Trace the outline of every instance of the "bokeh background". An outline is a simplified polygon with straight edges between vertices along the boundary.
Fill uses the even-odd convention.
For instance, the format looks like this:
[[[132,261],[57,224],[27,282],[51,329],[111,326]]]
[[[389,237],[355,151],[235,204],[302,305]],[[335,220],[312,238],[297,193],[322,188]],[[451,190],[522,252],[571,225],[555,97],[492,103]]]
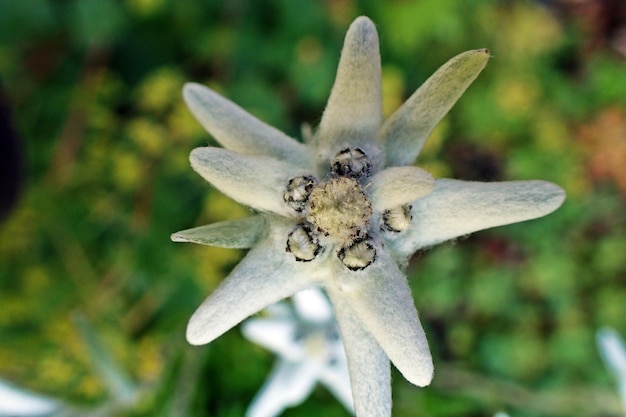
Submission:
[[[183,334],[188,317],[245,252],[169,242],[173,231],[250,214],[204,182],[187,164],[189,150],[213,142],[186,110],[179,91],[186,80],[207,84],[263,120],[300,139],[301,123],[318,123],[333,81],[345,30],[356,16],[366,13],[378,26],[382,53],[385,111],[388,115],[441,64],[463,50],[487,47],[495,57],[433,134],[417,163],[437,176],[482,181],[544,179],[560,184],[569,194],[563,207],[546,218],[486,231],[417,254],[409,269],[410,281],[435,360],[436,372],[432,386],[421,390],[409,384],[394,370],[394,416],[485,417],[503,409],[513,416],[615,416],[622,413],[614,382],[596,353],[595,334],[600,327],[609,326],[626,336],[626,6],[621,0],[562,0],[558,1],[452,0],[257,0],[0,0],[0,80],[2,92],[0,267],[0,378],[79,407],[77,415],[226,417],[241,416],[273,365],[273,355],[245,340],[236,328],[205,348],[188,347]],[[284,412],[285,416],[348,416],[328,392],[320,387],[302,406]]]

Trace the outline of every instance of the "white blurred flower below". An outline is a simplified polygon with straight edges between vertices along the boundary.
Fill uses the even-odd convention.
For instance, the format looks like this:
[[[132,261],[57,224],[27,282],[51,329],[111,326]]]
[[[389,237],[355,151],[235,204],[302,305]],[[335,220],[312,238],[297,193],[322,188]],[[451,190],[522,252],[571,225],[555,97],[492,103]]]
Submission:
[[[598,348],[607,368],[612,372],[617,381],[619,393],[623,402],[624,414],[626,417],[626,348],[623,341],[615,330],[609,328],[605,328],[598,331],[597,338]]]
[[[32,393],[16,387],[9,384],[0,379],[0,417],[43,417],[51,415],[60,408],[61,403],[53,399],[37,394]]]
[[[278,357],[275,367],[247,411],[246,417],[276,417],[287,408],[299,405],[309,396],[318,382],[326,387],[350,412],[354,413],[350,379],[344,348],[330,305],[324,294],[316,287],[296,293],[292,298],[293,302],[291,306],[284,303],[278,303],[267,309],[267,317],[248,319],[242,326],[243,335],[250,340],[274,352]]]

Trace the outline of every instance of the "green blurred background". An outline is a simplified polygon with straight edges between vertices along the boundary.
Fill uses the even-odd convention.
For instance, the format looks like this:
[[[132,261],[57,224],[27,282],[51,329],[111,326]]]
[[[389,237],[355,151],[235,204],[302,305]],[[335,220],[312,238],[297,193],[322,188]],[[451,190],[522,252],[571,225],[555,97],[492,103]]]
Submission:
[[[560,184],[569,194],[563,207],[546,218],[482,232],[416,255],[409,269],[410,280],[435,360],[436,373],[432,386],[421,390],[409,384],[394,370],[394,416],[487,416],[504,409],[514,416],[615,416],[621,412],[613,381],[596,354],[595,331],[609,325],[626,337],[626,11],[623,1],[591,0],[542,2],[491,0],[332,0],[318,1],[296,0],[0,0],[0,81],[23,156],[23,182],[16,181],[21,168],[7,151],[3,156],[14,169],[3,188],[21,187],[19,199],[0,225],[0,379],[83,406],[84,415],[108,403],[110,416],[241,416],[275,362],[272,354],[246,341],[236,328],[205,348],[188,347],[183,336],[187,318],[244,254],[240,251],[171,243],[170,232],[250,213],[206,184],[187,164],[189,150],[213,142],[186,110],[179,91],[186,80],[207,84],[263,120],[299,139],[301,123],[318,123],[331,87],[345,31],[356,15],[367,14],[378,26],[381,46],[385,111],[388,115],[446,60],[465,50],[487,47],[495,57],[433,134],[417,163],[435,176],[485,181],[543,179]],[[348,416],[327,391],[320,387],[302,406],[284,412],[285,416]],[[104,356],[118,365],[138,394],[126,402],[113,395],[103,374]],[[2,196],[4,210],[10,204],[9,194]]]

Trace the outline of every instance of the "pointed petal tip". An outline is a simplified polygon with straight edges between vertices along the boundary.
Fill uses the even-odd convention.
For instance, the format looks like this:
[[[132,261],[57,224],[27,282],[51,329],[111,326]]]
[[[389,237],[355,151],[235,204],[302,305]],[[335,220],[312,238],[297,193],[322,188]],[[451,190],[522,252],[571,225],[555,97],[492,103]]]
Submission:
[[[421,387],[425,387],[431,384],[434,374],[434,366],[432,360],[427,361],[422,364],[423,367],[420,373],[413,375],[407,375],[403,374],[406,379],[411,383],[417,386]]]
[[[458,55],[452,58],[448,63],[459,65],[460,64],[466,66],[466,70],[470,70],[477,73],[476,75],[485,68],[489,60],[489,59],[493,57],[490,52],[486,47],[481,49],[469,50]]]
[[[545,214],[551,213],[557,209],[562,205],[566,198],[566,194],[565,190],[556,184],[546,181],[540,180],[536,180],[537,186],[543,189],[544,198],[546,203],[545,207],[546,211]]]
[[[230,152],[226,149],[217,147],[209,146],[199,147],[192,149],[189,155],[189,161],[193,169],[197,172],[202,176],[199,170],[203,167],[207,166],[211,166],[211,160],[225,154],[231,154],[236,155],[236,152]]]
[[[379,129],[382,122],[382,105],[381,70],[378,35],[375,26],[371,20],[365,17],[359,17],[350,26],[346,34],[342,49],[336,76],[328,101],[320,122],[317,136],[319,152],[318,159],[318,164],[325,164],[327,158],[332,158],[340,146],[345,147],[347,142],[352,147],[358,146],[363,147],[372,146],[374,137]]]
[[[192,315],[192,317],[188,323],[186,330],[186,339],[188,343],[194,346],[199,346],[207,344],[212,340],[206,338],[206,337],[201,330],[197,323]]]
[[[356,17],[355,19],[352,23],[351,26],[356,25],[369,25],[374,26],[374,24],[372,20],[367,16],[363,15]]]
[[[204,338],[200,336],[202,335],[193,334],[188,331],[186,334],[186,339],[189,344],[193,346],[202,346],[210,343],[213,340],[207,340]]]
[[[194,169],[195,171],[196,167],[196,164],[198,164],[202,158],[201,159],[201,155],[205,155],[208,153],[212,152],[210,147],[197,147],[199,148],[195,148],[190,152],[189,157],[189,159],[190,163]]]
[[[363,15],[356,18],[351,24],[348,30],[348,33],[354,32],[361,33],[366,33],[369,31],[376,31],[375,23],[368,17]]]
[[[211,316],[206,314],[201,305],[194,313],[189,320],[187,325],[185,334],[187,342],[191,345],[196,346],[202,346],[210,343],[235,326],[225,327],[224,326],[220,327]]]
[[[353,21],[346,34],[345,41],[346,46],[351,44],[363,48],[375,48],[376,52],[378,52],[378,35],[375,24],[367,16],[361,16]]]
[[[198,83],[192,82],[188,82],[183,85],[182,92],[183,97],[184,101],[188,104],[205,91],[211,91],[206,87]]]
[[[183,94],[185,94],[194,89],[201,86],[200,84],[193,82],[185,82],[183,85],[182,92],[183,90]]]

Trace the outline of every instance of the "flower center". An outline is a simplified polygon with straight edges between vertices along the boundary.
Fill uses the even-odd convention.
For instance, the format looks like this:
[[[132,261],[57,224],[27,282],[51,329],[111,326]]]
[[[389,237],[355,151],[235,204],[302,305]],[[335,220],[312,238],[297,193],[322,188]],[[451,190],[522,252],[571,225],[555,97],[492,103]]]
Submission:
[[[299,222],[287,237],[286,251],[292,254],[297,262],[310,262],[324,251],[324,245],[329,244],[338,248],[336,256],[349,270],[358,271],[365,269],[376,260],[376,251],[374,242],[367,232],[373,212],[370,202],[358,182],[369,178],[372,163],[368,156],[359,148],[347,148],[340,151],[331,162],[328,182],[319,183],[313,176],[301,176],[290,179],[283,193],[284,203],[293,209]],[[383,230],[404,231],[410,221],[410,206],[404,207],[393,210],[386,210],[381,226]]]
[[[372,215],[372,210],[370,202],[355,179],[344,177],[339,177],[319,185],[312,190],[307,202],[308,207],[306,220],[315,225],[320,232],[337,240],[340,245],[345,246],[351,244],[356,239],[365,235],[369,220]]]

